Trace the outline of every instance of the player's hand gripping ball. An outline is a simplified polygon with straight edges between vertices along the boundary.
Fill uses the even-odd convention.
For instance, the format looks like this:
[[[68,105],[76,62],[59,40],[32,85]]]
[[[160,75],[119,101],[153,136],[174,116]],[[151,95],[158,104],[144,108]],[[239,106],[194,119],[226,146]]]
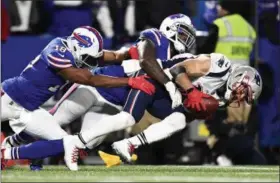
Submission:
[[[184,102],[184,105],[188,111],[190,111],[194,118],[199,119],[207,119],[212,117],[212,116],[217,110],[219,106],[219,102],[213,97],[207,94],[205,94],[199,91],[195,90],[195,95],[191,94],[192,95],[187,95],[187,97]]]

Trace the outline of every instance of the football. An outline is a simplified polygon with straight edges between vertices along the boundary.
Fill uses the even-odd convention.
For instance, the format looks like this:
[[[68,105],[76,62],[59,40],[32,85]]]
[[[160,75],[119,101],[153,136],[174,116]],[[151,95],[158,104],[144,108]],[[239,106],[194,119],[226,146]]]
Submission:
[[[203,101],[206,107],[206,111],[196,111],[188,109],[196,119],[205,119],[207,118],[216,112],[219,106],[219,104],[218,100],[217,100],[213,97],[209,95],[209,97],[207,98],[203,98]]]

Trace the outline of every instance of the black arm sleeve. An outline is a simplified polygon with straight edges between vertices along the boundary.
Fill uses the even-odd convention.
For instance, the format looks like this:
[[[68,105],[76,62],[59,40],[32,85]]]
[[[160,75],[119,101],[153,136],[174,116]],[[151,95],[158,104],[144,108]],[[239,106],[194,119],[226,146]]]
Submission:
[[[197,44],[197,54],[206,53],[211,53],[215,51],[216,46],[218,39],[218,34],[219,30],[217,26],[215,24],[211,24],[213,25],[210,25],[209,30],[209,36],[204,40]]]

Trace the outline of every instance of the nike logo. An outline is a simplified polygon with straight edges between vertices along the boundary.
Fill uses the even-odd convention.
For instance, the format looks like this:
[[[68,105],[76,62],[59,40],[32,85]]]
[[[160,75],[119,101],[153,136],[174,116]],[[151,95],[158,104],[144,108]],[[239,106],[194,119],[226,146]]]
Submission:
[[[60,55],[62,57],[66,56],[59,53],[57,54]]]

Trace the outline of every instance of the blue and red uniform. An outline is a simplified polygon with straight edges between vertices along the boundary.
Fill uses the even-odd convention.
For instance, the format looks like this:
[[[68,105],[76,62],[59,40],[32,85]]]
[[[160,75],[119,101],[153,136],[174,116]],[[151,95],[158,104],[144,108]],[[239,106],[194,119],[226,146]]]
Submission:
[[[74,57],[65,44],[65,39],[59,37],[52,40],[36,58],[28,64],[28,65],[22,72],[19,76],[8,79],[3,82],[2,85],[4,92],[15,102],[26,109],[32,111],[38,108],[57,92],[66,82],[61,76],[56,73],[57,69],[63,69],[74,66],[75,67]]]
[[[124,106],[123,110],[129,113],[134,117],[136,121],[140,121],[146,109],[154,116],[162,119],[171,114],[172,112],[177,111],[184,112],[184,108],[180,107],[174,110],[171,107],[171,100],[168,93],[162,85],[151,79],[148,80],[156,86],[156,91],[153,95],[149,95],[139,90],[132,89],[127,87],[111,88],[110,89],[106,88],[98,87],[97,89],[100,94],[107,100],[115,104],[119,105]],[[139,40],[147,39],[153,42],[156,50],[156,59],[160,59],[163,67],[164,68],[172,67],[175,64],[185,59],[175,59],[170,60],[170,42],[159,30],[155,29],[148,29],[143,31],[140,35]],[[109,66],[107,67],[99,68],[94,71],[95,74],[99,74],[114,77],[127,77],[122,66]],[[137,76],[145,74],[144,70],[140,70],[136,72],[133,75]]]

